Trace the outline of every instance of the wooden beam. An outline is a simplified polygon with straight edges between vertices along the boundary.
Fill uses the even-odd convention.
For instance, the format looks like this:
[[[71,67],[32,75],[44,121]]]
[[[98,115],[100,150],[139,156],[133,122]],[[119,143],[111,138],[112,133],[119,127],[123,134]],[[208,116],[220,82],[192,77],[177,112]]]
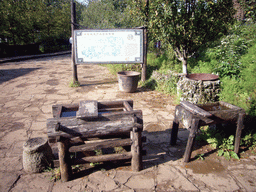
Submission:
[[[141,135],[141,131],[137,131],[137,129],[133,128],[133,130],[131,132],[132,145],[131,146],[132,159],[131,162],[132,170],[135,171],[140,171],[142,168],[142,150]]]
[[[74,160],[73,164],[82,164],[90,162],[94,163],[98,162],[113,161],[120,160],[131,159],[132,157],[132,156],[131,152],[124,152],[126,153],[116,154],[112,154],[96,156],[92,156],[84,157],[80,159]]]
[[[124,101],[123,104],[126,110],[128,111],[132,111],[133,109],[131,105],[126,101]]]
[[[239,113],[237,121],[236,137],[235,138],[234,152],[237,153],[239,153],[239,149],[241,138],[242,130],[244,126],[243,122],[245,114],[246,113]]]
[[[175,111],[174,117],[172,130],[171,132],[171,136],[170,145],[176,145],[178,133],[179,125],[179,121],[177,117],[179,115],[177,109],[178,111],[178,106],[176,106]]]
[[[113,140],[101,141],[90,143],[89,143],[85,141],[85,144],[81,145],[73,146],[69,148],[69,152],[87,151],[91,151],[100,149],[105,148],[111,148],[119,146],[126,146],[131,145],[132,142],[130,138],[126,139],[117,139]]]
[[[184,162],[189,162],[190,160],[193,147],[196,134],[197,131],[199,127],[199,121],[201,120],[194,118],[192,119],[192,123],[188,139],[186,149],[184,155]]]
[[[62,139],[56,144],[58,144],[59,156],[59,160],[60,168],[61,178],[62,182],[66,182],[70,180],[72,176],[72,172],[71,165],[70,156],[68,150],[68,140],[62,140]]]
[[[119,112],[114,115],[108,114],[102,116],[98,121],[84,121],[79,119],[73,118],[47,119],[47,133],[49,139],[53,139],[59,136],[66,138],[79,137],[77,136],[84,138],[105,136],[115,134],[120,134],[129,132],[135,125],[140,129],[144,128],[143,127],[141,118],[135,118],[134,115],[138,114],[138,117],[141,115],[142,111],[133,111],[131,112]],[[60,131],[56,131],[55,126],[60,123]],[[136,119],[138,119],[138,122],[135,122]]]
[[[187,110],[196,115],[200,115],[204,117],[211,117],[212,115],[212,114],[195,105],[187,101],[183,101],[179,103],[182,105],[180,106],[182,106]]]

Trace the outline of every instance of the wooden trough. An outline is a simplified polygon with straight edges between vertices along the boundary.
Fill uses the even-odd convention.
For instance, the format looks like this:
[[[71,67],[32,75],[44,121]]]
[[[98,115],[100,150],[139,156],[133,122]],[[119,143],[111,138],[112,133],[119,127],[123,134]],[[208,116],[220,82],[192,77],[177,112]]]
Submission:
[[[173,126],[171,134],[171,145],[175,145],[177,140],[178,131],[179,123],[181,123],[190,130],[190,132],[184,156],[184,161],[189,163],[191,155],[195,137],[198,130],[201,126],[231,122],[236,122],[237,124],[235,142],[234,152],[237,153],[239,152],[239,147],[243,125],[243,121],[245,114],[244,109],[238,107],[222,101],[216,102],[215,103],[199,104],[195,105],[187,101],[184,101],[175,107],[175,117],[173,122]]]
[[[54,105],[52,106],[53,112],[53,118],[47,120],[47,131],[49,142],[57,142],[59,154],[59,163],[62,181],[69,181],[72,175],[71,165],[92,162],[99,162],[121,160],[131,159],[131,166],[133,171],[138,171],[142,169],[142,153],[141,134],[143,127],[142,110],[133,110],[133,100],[128,100],[126,101],[111,101],[107,102],[87,101],[82,101],[78,104],[66,104]],[[131,146],[131,151],[126,152],[119,154],[112,154],[96,156],[88,156],[78,159],[70,160],[70,152],[92,151],[104,148],[118,147],[121,146]],[[95,138],[92,142],[87,140],[90,138]]]

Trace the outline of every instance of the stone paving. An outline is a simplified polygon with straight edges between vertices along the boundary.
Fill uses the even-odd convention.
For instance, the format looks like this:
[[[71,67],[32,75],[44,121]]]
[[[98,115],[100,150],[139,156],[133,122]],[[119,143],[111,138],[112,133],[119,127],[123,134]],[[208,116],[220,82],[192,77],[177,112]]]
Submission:
[[[123,93],[118,90],[117,78],[109,73],[105,67],[98,65],[78,65],[78,76],[81,86],[77,88],[72,88],[68,85],[72,77],[71,59],[69,54],[61,56],[48,57],[24,61],[9,62],[0,64],[0,138],[0,191],[22,191],[26,192],[35,191],[57,192],[74,191],[125,191],[129,192],[138,191],[242,191],[256,191],[256,156],[251,156],[246,159],[228,161],[215,155],[217,154],[209,151],[204,160],[194,159],[189,163],[184,163],[182,159],[189,131],[182,129],[179,133],[177,145],[173,147],[169,145],[171,128],[174,115],[175,104],[171,97],[157,92],[139,88],[136,93]],[[28,174],[23,170],[22,159],[23,143],[30,138],[39,137],[47,137],[46,120],[52,117],[52,105],[63,103],[77,103],[81,100],[96,100],[100,101],[113,100],[133,99],[135,108],[143,111],[144,129],[143,134],[147,139],[142,148],[147,151],[147,155],[143,157],[143,170],[139,172],[132,172],[129,165],[112,168],[89,168],[80,173],[79,177],[63,184],[60,180],[55,181],[51,179],[52,172],[47,172],[35,174]],[[192,154],[193,158],[198,151],[204,152],[203,146],[198,146]]]

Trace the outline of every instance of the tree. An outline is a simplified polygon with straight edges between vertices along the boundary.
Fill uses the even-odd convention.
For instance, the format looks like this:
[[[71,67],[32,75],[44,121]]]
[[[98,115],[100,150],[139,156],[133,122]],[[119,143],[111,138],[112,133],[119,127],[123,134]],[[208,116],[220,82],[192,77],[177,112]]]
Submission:
[[[117,22],[117,15],[115,12],[113,4],[106,0],[102,0],[104,1],[93,1],[89,2],[88,7],[87,5],[82,13],[82,25],[83,25],[89,28],[103,29],[104,28],[115,28],[115,26]]]
[[[140,26],[148,27],[149,13],[149,0],[128,0],[127,3],[127,11],[130,15],[132,17],[132,21],[133,25],[137,27]]]
[[[188,58],[194,55],[198,51],[200,47],[209,45],[209,43],[219,38],[228,31],[229,26],[233,21],[234,10],[232,0],[220,0],[216,1],[206,0],[156,0],[151,2],[150,7],[150,26],[153,30],[153,34],[156,38],[163,39],[171,45],[177,57],[182,63],[183,69],[183,73],[187,75],[187,62]]]
[[[82,16],[80,21],[78,23],[88,28],[100,29],[113,28],[130,28],[134,26],[135,26],[134,17],[131,17],[130,12],[130,10],[128,6],[128,0],[95,0],[89,0],[91,1],[87,1],[87,6],[85,6],[82,12]]]
[[[243,9],[245,12],[245,17],[247,18],[251,18],[255,23],[256,19],[256,0],[237,0],[243,8]]]
[[[1,41],[10,44],[16,45],[16,44],[20,45],[32,43],[39,42],[46,38],[51,37],[60,37],[68,39],[70,36],[70,0],[0,0],[0,20],[1,18],[0,35]]]

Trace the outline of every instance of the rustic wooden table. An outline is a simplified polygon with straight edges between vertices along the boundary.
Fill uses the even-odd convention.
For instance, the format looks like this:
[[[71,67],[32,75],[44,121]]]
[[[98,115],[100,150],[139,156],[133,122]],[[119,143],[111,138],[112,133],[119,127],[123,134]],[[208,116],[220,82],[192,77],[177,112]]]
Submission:
[[[142,169],[142,145],[141,134],[143,127],[142,110],[133,110],[133,101],[129,100],[127,101],[111,101],[107,102],[87,101],[82,101],[78,104],[56,105],[53,106],[53,118],[47,120],[47,124],[48,138],[50,142],[58,142],[59,159],[58,163],[59,163],[62,181],[66,181],[70,180],[72,175],[71,166],[73,164],[80,164],[90,162],[99,162],[119,160],[131,159],[132,171],[138,171]],[[80,152],[91,151],[103,148],[119,147],[120,146],[130,146],[131,150],[130,151],[118,154],[112,154],[96,156],[86,156],[71,162],[70,157],[70,152]],[[92,141],[88,141],[88,138],[97,138]]]
[[[182,101],[181,104],[176,106],[175,111],[175,117],[173,122],[173,126],[171,134],[171,139],[170,144],[175,146],[177,139],[178,133],[179,123],[182,123],[185,127],[189,129],[190,132],[184,156],[184,162],[189,162],[191,157],[192,150],[196,134],[198,130],[201,126],[231,122],[235,122],[237,123],[234,152],[237,153],[239,152],[239,148],[242,130],[243,128],[243,121],[245,114],[244,109],[238,107],[225,102],[220,101],[214,103],[200,104],[196,105],[186,101]]]

